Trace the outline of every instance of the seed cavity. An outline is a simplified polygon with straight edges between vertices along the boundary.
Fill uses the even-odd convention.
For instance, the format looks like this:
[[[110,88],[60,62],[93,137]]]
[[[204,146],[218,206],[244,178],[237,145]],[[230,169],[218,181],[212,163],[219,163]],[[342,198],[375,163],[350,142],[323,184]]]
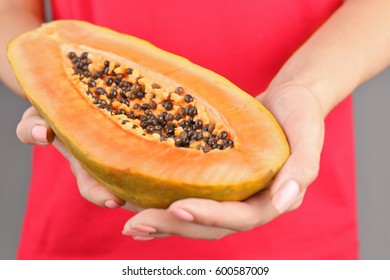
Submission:
[[[66,54],[72,65],[72,75],[77,82],[84,85],[86,95],[95,106],[111,116],[124,128],[133,130],[140,136],[154,135],[160,141],[166,141],[179,148],[192,148],[207,153],[215,149],[223,150],[234,147],[234,143],[227,128],[220,124],[216,125],[209,117],[194,96],[187,92],[185,88],[179,86],[169,91],[157,82],[148,82],[137,70],[113,61],[95,59],[94,55],[84,51],[78,55],[73,50]]]

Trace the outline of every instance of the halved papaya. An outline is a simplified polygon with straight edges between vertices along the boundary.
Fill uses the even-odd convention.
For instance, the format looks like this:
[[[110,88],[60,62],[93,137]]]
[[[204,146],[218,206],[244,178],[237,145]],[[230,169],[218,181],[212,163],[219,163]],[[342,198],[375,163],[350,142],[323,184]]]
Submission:
[[[173,201],[192,197],[213,199],[220,201],[245,199],[262,189],[270,182],[289,156],[289,146],[283,131],[271,114],[255,99],[224,78],[185,59],[157,48],[145,41],[85,22],[66,20],[45,24],[39,28],[21,35],[9,43],[8,57],[18,80],[27,97],[54,130],[55,134],[88,172],[117,196],[142,207],[168,207]]]

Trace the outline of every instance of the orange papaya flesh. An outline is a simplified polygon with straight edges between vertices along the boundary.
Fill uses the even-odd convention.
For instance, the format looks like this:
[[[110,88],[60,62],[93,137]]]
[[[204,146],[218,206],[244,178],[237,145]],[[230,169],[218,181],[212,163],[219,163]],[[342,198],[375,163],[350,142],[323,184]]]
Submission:
[[[137,69],[130,68],[113,61],[104,60],[100,57],[84,52],[79,56],[74,52],[69,52],[68,56],[74,66],[68,69],[68,74],[80,91],[85,93],[90,103],[95,104],[97,108],[101,109],[115,121],[137,134],[154,139],[159,139],[177,147],[195,148],[206,153],[214,149],[224,149],[233,147],[234,143],[226,125],[219,120],[215,120],[208,114],[202,101],[196,99],[190,94],[186,93],[182,87],[167,89],[143,77]]]
[[[21,35],[9,43],[7,53],[16,76],[27,97],[47,122],[64,145],[90,174],[116,195],[138,206],[164,208],[179,199],[195,197],[223,201],[230,200],[237,201],[245,199],[262,189],[271,181],[283,165],[290,153],[288,142],[281,128],[271,113],[255,99],[224,78],[183,58],[159,49],[148,42],[82,21],[63,20],[53,22]]]

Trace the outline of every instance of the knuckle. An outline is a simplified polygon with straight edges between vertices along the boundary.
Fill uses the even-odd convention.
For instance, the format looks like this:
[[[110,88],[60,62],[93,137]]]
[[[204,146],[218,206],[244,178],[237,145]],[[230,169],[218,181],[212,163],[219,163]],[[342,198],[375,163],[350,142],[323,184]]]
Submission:
[[[319,160],[314,158],[308,158],[310,159],[306,159],[306,168],[305,166],[302,170],[302,175],[305,180],[307,183],[307,185],[314,181],[317,177],[319,173],[320,167]]]
[[[27,109],[26,109],[22,115],[22,119],[23,119],[31,115],[36,109],[32,106],[31,106]]]
[[[78,183],[78,187],[81,197],[92,203],[101,207],[104,207],[104,203],[105,199],[102,197],[101,196],[96,188],[90,188]]]
[[[290,208],[289,211],[293,211],[296,210],[302,206],[304,198],[304,195],[301,195]]]
[[[83,183],[81,179],[77,176],[76,175],[76,180],[79,192],[82,197],[89,201],[94,201],[93,196],[94,198],[94,188],[89,187],[88,185]]]
[[[26,144],[26,142],[23,132],[22,134],[23,129],[22,124],[23,123],[19,122],[16,128],[16,134],[18,138],[22,143]]]
[[[21,143],[26,144],[33,144],[31,137],[27,136],[30,134],[26,133],[26,126],[25,126],[23,121],[20,121],[17,126],[16,129],[16,135],[18,139],[19,139]]]
[[[90,193],[87,188],[85,188],[81,185],[78,183],[78,189],[81,196],[86,199],[89,200],[89,193]]]
[[[178,208],[180,208],[186,203],[182,200],[177,200],[170,204],[169,209]]]
[[[303,200],[301,199],[299,200],[295,203],[293,205],[291,209],[292,210],[296,210],[301,207]]]

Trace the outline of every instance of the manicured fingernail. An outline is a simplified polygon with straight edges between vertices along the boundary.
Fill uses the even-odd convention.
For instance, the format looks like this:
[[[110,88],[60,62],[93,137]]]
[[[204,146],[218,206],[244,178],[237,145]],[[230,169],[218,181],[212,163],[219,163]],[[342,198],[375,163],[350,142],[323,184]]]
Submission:
[[[107,200],[105,203],[105,207],[112,209],[120,208],[123,205],[121,205],[116,202],[112,200]]]
[[[47,143],[47,128],[43,126],[39,125],[32,128],[32,135],[34,139],[40,142]]]
[[[176,216],[176,217],[185,221],[191,222],[195,220],[194,216],[190,213],[187,211],[183,209],[178,208],[175,208],[170,210],[170,212]]]
[[[142,241],[146,241],[154,239],[154,237],[142,236],[133,236],[134,241],[135,240]]]
[[[290,180],[292,181],[285,182],[279,189],[274,196],[272,200],[272,203],[274,206],[278,211],[278,212],[283,213],[295,202],[298,196],[300,189],[298,184],[296,181]]]
[[[149,233],[153,233],[157,231],[155,228],[149,226],[141,225],[135,225],[131,227],[132,230],[144,232]]]
[[[122,233],[123,235],[138,236],[148,236],[149,234],[157,232],[158,231],[154,228],[150,226],[140,225],[134,225],[129,229],[123,229]]]
[[[148,232],[140,231],[136,230],[128,229],[127,230],[123,230],[122,233],[124,235],[131,236],[135,237],[133,236],[148,236],[151,234]]]

